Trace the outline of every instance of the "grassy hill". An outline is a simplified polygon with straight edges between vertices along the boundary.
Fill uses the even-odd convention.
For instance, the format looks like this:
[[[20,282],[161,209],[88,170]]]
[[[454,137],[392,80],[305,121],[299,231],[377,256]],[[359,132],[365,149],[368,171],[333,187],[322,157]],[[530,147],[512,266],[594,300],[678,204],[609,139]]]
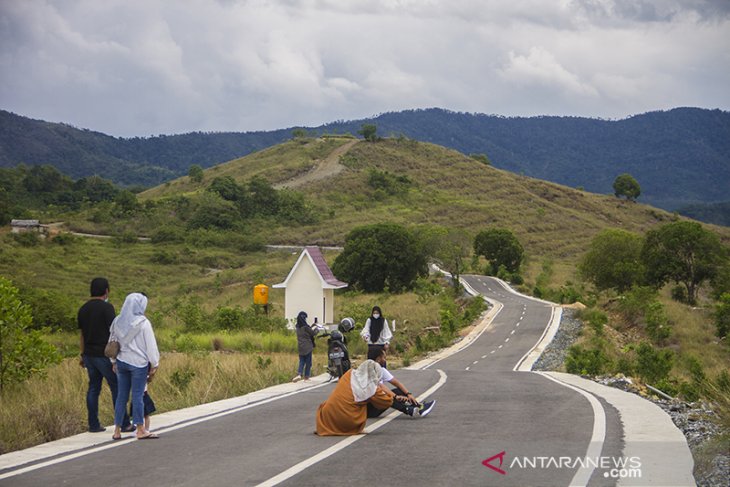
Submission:
[[[387,113],[365,120],[339,121],[305,130],[312,134],[335,133],[357,133],[364,123],[376,124],[380,135],[402,134],[407,137],[446,146],[466,154],[485,153],[495,166],[517,173],[595,192],[610,194],[615,177],[627,171],[638,180],[642,188],[641,201],[672,211],[689,204],[714,203],[726,200],[730,174],[730,111],[683,108],[637,115],[621,120],[606,120],[575,117],[538,116],[526,118],[455,112],[433,108]],[[118,138],[61,124],[32,120],[0,109],[0,167],[12,167],[21,163],[32,165],[51,164],[67,175],[78,178],[97,174],[123,185],[155,185],[187,173],[193,163],[207,168],[285,141],[292,136],[292,128],[263,132],[193,133],[150,137]]]
[[[342,244],[347,233],[356,226],[375,222],[392,222],[407,225],[438,225],[461,228],[473,235],[488,226],[508,227],[517,235],[531,258],[573,262],[586,248],[592,237],[602,229],[612,227],[642,233],[653,226],[671,221],[676,215],[646,205],[624,201],[611,196],[595,194],[497,169],[448,148],[401,138],[390,138],[375,143],[360,141],[339,158],[344,170],[330,178],[313,182],[300,188],[315,210],[317,221],[292,231],[291,226],[271,224],[256,229],[268,243],[315,244]],[[204,190],[216,176],[232,176],[239,184],[255,176],[262,176],[272,184],[281,184],[313,168],[335,148],[347,143],[352,139],[336,138],[293,140],[206,170],[203,182],[196,183],[186,176],[141,193],[140,199],[147,200],[195,194]],[[712,226],[726,241],[730,241],[730,229]],[[374,186],[370,181],[384,174],[385,186]]]

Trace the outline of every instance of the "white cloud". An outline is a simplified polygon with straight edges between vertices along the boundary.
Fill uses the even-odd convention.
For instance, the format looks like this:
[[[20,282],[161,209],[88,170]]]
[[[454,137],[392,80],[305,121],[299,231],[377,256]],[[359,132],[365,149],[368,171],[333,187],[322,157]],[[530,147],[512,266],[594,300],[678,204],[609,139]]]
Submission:
[[[529,85],[536,84],[560,89],[570,95],[597,95],[596,90],[591,86],[581,81],[578,76],[568,70],[558,62],[552,54],[542,47],[537,46],[531,48],[526,56],[509,52],[509,63],[499,72],[508,82]]]
[[[285,2],[197,0],[186,2],[128,0],[0,1],[0,108],[36,118],[65,122],[117,135],[143,135],[201,130],[261,130],[371,116],[383,111],[436,106],[457,110],[514,115],[558,114],[615,117],[683,104],[730,109],[730,55],[726,41],[730,33],[729,2],[694,0],[450,0],[379,0],[356,2],[329,0],[290,0]]]

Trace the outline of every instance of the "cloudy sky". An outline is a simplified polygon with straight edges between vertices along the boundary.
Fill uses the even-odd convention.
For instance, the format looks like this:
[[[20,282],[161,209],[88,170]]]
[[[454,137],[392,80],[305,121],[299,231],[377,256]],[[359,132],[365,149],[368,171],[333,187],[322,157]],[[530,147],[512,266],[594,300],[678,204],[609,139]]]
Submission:
[[[566,115],[612,118],[682,106],[730,109],[730,0],[102,0],[0,0],[0,108],[33,118],[66,123],[119,136],[143,136],[201,131],[242,131],[318,125],[332,121],[358,119],[401,109],[434,107],[507,116]]]

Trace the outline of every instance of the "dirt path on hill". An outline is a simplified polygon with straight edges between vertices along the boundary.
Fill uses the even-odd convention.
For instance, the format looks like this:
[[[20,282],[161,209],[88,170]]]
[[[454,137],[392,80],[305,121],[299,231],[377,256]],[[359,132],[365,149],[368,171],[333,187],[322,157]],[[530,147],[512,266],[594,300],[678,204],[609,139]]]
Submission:
[[[353,140],[335,149],[323,160],[317,161],[313,169],[302,175],[289,180],[285,182],[274,185],[274,189],[291,188],[295,188],[311,182],[328,178],[334,176],[340,172],[345,168],[339,161],[340,156],[344,154],[353,146],[360,141]]]

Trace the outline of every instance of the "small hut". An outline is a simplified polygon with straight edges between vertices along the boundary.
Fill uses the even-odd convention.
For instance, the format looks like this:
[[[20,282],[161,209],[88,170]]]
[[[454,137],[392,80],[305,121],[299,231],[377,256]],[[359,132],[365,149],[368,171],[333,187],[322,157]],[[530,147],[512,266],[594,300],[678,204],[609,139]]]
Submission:
[[[302,252],[284,282],[274,285],[273,288],[283,288],[285,292],[285,317],[292,328],[297,316],[300,311],[306,311],[310,324],[317,318],[320,324],[334,322],[334,290],[345,288],[348,284],[337,279],[325,260],[318,246],[306,246]]]
[[[22,219],[11,219],[11,232],[15,233],[36,232],[42,234],[47,234],[47,225],[43,225],[39,223],[39,220],[30,219],[26,220]]]

